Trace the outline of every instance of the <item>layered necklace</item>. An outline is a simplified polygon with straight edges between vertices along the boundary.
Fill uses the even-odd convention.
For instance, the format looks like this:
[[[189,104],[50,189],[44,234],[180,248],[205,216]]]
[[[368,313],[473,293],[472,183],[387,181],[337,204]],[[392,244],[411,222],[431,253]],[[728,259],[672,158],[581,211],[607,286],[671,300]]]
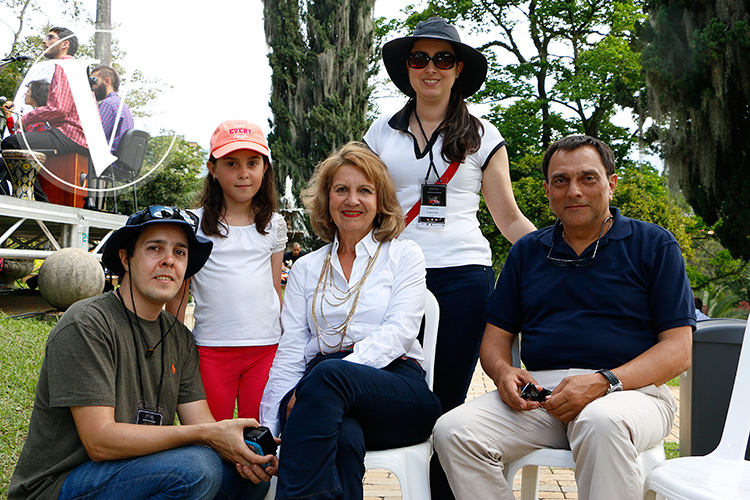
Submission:
[[[348,290],[343,290],[335,284],[331,259],[334,245],[332,243],[324,260],[323,265],[313,297],[312,306],[312,316],[316,327],[317,339],[320,352],[324,352],[323,345],[335,351],[341,350],[346,336],[346,331],[353,318],[356,311],[359,297],[367,279],[371,272],[377,259],[383,242],[378,245],[376,252],[369,258],[363,275],[353,286],[349,286]],[[343,322],[337,325],[331,325],[324,315],[324,303],[336,309],[353,299],[352,304],[349,312]],[[324,332],[334,337],[338,337],[338,343],[328,344],[324,337]],[[318,318],[317,308],[320,299],[320,318],[325,328],[321,328]]]

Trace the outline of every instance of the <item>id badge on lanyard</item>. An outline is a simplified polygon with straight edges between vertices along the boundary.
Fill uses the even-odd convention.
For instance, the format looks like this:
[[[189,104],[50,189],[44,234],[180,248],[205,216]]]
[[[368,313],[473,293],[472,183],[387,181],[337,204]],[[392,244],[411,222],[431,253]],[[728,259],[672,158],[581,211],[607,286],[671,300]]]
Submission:
[[[414,115],[429,149],[429,166],[421,188],[420,200],[412,208],[407,215],[407,225],[413,220],[418,204],[419,208],[417,218],[417,228],[424,229],[441,229],[445,227],[447,215],[447,185],[459,166],[458,162],[452,162],[441,177],[438,173],[434,161],[432,148],[433,144],[428,138],[415,109]],[[432,171],[438,179],[436,183],[427,183]],[[442,126],[442,122],[438,127],[438,132]]]
[[[436,229],[445,227],[447,212],[447,184],[428,184],[426,183],[421,185],[420,209],[417,219],[417,227],[425,229]]]
[[[138,425],[151,425],[158,426],[162,425],[165,412],[165,410],[160,404],[155,408],[147,402],[141,401],[136,408],[135,423]]]

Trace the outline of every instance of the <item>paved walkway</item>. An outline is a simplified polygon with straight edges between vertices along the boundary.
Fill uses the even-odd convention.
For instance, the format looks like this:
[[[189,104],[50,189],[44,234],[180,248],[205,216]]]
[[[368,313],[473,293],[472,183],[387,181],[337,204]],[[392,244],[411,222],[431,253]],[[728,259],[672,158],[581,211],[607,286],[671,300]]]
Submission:
[[[540,469],[539,500],[574,499],[578,498],[573,470],[548,467],[544,467]],[[365,475],[364,482],[364,494],[365,500],[401,500],[401,495],[398,480],[393,474],[385,470],[368,470]],[[493,382],[477,364],[469,391],[468,399],[472,399],[495,389]],[[679,442],[679,410],[672,430],[666,441]],[[514,486],[515,497],[520,499],[520,471],[516,476]],[[679,387],[670,387],[675,398],[679,401]]]

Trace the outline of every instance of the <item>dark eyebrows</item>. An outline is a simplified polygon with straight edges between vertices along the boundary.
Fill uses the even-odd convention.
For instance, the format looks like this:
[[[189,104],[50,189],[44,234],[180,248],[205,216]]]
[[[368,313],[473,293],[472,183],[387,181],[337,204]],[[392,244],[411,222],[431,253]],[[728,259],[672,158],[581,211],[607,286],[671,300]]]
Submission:
[[[591,175],[600,176],[600,172],[596,168],[593,168],[589,169],[585,169],[580,172],[584,175]]]
[[[165,245],[167,242],[167,240],[160,238],[156,237],[158,238],[153,238],[145,241],[142,243],[146,246],[150,245],[151,244],[156,244]],[[180,241],[175,244],[175,246],[178,246],[184,248],[188,248],[188,244]]]
[[[218,159],[216,161],[223,160],[239,161],[239,158],[231,156],[228,155]],[[261,159],[262,159],[262,155],[259,153],[255,154],[250,155],[248,159],[252,160]]]
[[[597,177],[601,177],[601,173],[595,168],[588,168],[580,171],[572,175],[573,177],[578,176],[587,176],[592,175]],[[560,171],[550,174],[550,180],[561,178],[568,178],[572,176],[565,172],[558,172]]]

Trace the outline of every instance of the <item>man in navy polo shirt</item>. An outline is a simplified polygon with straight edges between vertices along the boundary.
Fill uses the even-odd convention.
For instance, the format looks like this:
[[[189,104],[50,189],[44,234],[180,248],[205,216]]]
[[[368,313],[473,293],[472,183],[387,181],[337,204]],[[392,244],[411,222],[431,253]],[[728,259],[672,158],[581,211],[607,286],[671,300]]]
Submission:
[[[479,355],[484,369],[498,389],[446,413],[435,426],[435,447],[457,499],[485,498],[490,491],[494,498],[513,499],[512,489],[502,476],[503,464],[541,448],[570,448],[575,458],[579,499],[642,499],[643,479],[636,460],[639,453],[658,444],[670,432],[677,405],[664,383],[686,370],[690,363],[692,332],[696,325],[693,298],[679,246],[671,233],[656,225],[623,217],[617,208],[608,206],[617,183],[614,156],[607,144],[588,136],[570,136],[553,143],[547,150],[543,161],[544,187],[552,210],[559,220],[554,225],[526,235],[512,247],[487,309],[487,325]],[[541,403],[521,398],[522,388],[529,383],[552,392]],[[523,332],[522,359],[525,369],[513,367],[511,349],[519,332]]]

